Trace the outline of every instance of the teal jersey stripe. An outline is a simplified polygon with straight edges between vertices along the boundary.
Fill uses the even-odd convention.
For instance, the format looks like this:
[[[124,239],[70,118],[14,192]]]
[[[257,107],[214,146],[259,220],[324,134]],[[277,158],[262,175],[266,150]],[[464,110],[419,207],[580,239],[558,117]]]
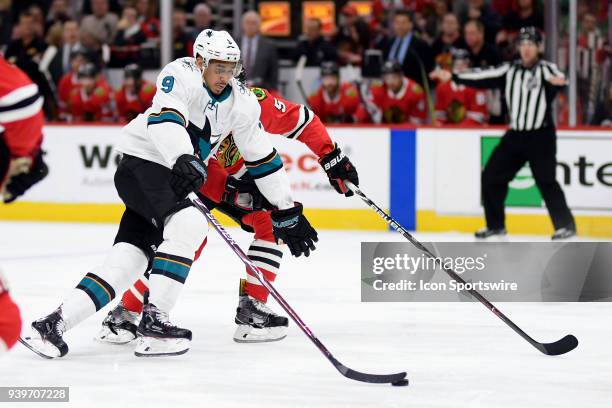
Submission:
[[[102,307],[107,304],[112,300],[108,295],[106,291],[95,281],[88,277],[84,277],[80,283],[80,285],[90,290],[98,300],[101,306]]]
[[[158,115],[149,115],[147,119],[147,125],[149,125],[166,122],[171,122],[176,123],[182,126],[185,126],[185,124],[182,117],[176,113],[171,111],[165,111]]]
[[[177,276],[181,277],[185,279],[188,276],[190,268],[181,264],[172,261],[164,260],[166,259],[155,258],[153,264],[153,269],[169,272]]]
[[[205,161],[208,157],[211,151],[211,144],[205,140],[201,138],[200,137],[198,142],[199,146],[199,152],[200,158]]]
[[[282,168],[283,164],[282,160],[277,153],[271,161],[260,164],[253,167],[246,167],[250,175],[255,178],[261,177],[265,175],[270,174],[278,169]]]

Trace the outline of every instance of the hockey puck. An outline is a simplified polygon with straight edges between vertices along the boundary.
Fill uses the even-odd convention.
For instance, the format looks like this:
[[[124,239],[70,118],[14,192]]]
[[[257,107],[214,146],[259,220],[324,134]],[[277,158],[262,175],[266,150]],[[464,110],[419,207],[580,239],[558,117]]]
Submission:
[[[409,382],[407,379],[404,379],[391,383],[392,386],[406,386],[410,383]]]

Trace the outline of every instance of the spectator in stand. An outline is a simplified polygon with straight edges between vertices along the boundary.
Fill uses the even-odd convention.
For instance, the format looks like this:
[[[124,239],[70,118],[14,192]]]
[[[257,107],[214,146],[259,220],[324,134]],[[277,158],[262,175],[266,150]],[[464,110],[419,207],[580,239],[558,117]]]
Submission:
[[[123,86],[114,93],[114,97],[118,115],[121,121],[130,121],[135,118],[138,114],[142,113],[151,105],[156,89],[154,84],[142,78],[142,70],[138,64],[128,64],[124,70],[124,77]]]
[[[260,35],[261,18],[257,12],[253,11],[247,11],[242,17],[242,34],[240,46],[242,60],[248,86],[256,86],[276,91],[278,88],[278,55],[276,45],[270,40]]]
[[[464,29],[465,39],[470,55],[471,66],[476,68],[481,67],[495,66],[501,63],[502,61],[501,57],[494,47],[485,41],[484,25],[478,20],[470,20],[465,25]]]
[[[58,53],[57,57],[61,62],[61,74],[59,78],[71,70],[71,54],[78,49],[84,49],[80,42],[79,29],[78,23],[73,20],[69,20],[63,23],[62,32],[62,43]]]
[[[103,77],[98,72],[96,66],[92,63],[86,63],[79,66],[78,73],[79,88],[73,89],[70,96],[69,105],[69,111],[74,121],[99,121],[109,118],[111,113],[109,105],[110,99],[110,88]]]
[[[423,14],[423,18],[425,19],[424,32],[427,33],[428,37],[432,38],[432,42],[439,36],[444,17],[449,13],[449,8],[448,4],[446,0],[434,0],[431,5],[429,10]]]
[[[123,9],[122,17],[117,26],[118,31],[113,45],[111,49],[111,66],[116,67],[123,67],[128,64],[138,62],[140,53],[140,45],[148,39],[141,29],[141,25],[138,21],[138,13],[136,8],[128,6]]]
[[[597,59],[604,46],[604,39],[600,31],[597,26],[597,20],[595,15],[590,12],[586,12],[582,17],[580,30],[578,36],[577,59],[578,95],[579,103],[582,109],[582,117],[579,122],[585,124],[590,123],[593,116],[601,85],[601,73],[599,65],[604,62]]]
[[[338,61],[343,65],[347,64],[356,65],[361,65],[363,60],[364,51],[370,47],[370,33],[368,24],[359,16],[356,8],[352,5],[347,5],[342,8],[340,25],[335,40],[338,56]]]
[[[203,3],[198,3],[194,8],[192,13],[194,22],[194,26],[192,30],[191,35],[194,42],[201,31],[208,28],[216,30],[215,25],[212,19],[212,12],[210,8],[207,4]]]
[[[517,34],[520,28],[532,26],[542,31],[544,30],[544,19],[542,11],[535,0],[517,0],[517,10],[512,10],[503,18],[503,26],[505,28],[501,31],[511,32]]]
[[[55,116],[57,107],[55,101],[55,95],[47,77],[40,71],[39,66],[42,56],[47,47],[47,45],[44,40],[36,35],[36,29],[37,25],[32,16],[28,11],[19,15],[19,22],[16,28],[18,38],[10,42],[7,47],[4,55],[5,59],[14,64],[28,75],[33,82],[39,87],[39,93],[45,98],[43,109],[47,118],[51,118]]]
[[[413,30],[413,18],[412,13],[402,10],[396,12],[393,18],[393,37],[389,38],[383,38],[376,48],[383,49],[383,55],[386,60],[393,60],[399,62],[405,76],[416,82],[422,86],[428,80],[426,75],[434,69],[434,62],[431,49],[428,44],[416,36]]]
[[[70,70],[62,76],[59,82],[58,89],[58,94],[60,113],[60,119],[67,119],[68,110],[68,106],[70,102],[70,98],[74,90],[78,89],[80,85],[78,78],[78,72],[81,65],[90,62],[87,54],[83,48],[78,48],[73,50],[70,57]]]
[[[496,37],[496,42],[504,60],[512,60],[516,55],[516,47],[515,45],[520,28],[533,26],[542,31],[544,30],[544,21],[543,14],[535,0],[517,0],[517,10],[512,10],[503,17],[503,27],[498,33]]]
[[[72,19],[70,10],[68,6],[67,0],[53,0],[47,16],[45,25],[47,30],[52,26],[56,24],[62,25],[66,22]]]
[[[36,29],[35,22],[32,16],[28,11],[20,15],[16,30],[18,34],[18,38],[9,42],[4,55],[8,61],[19,66],[23,70],[29,75],[33,68],[29,65],[34,65],[36,70],[42,54],[47,46],[43,39],[36,35]]]
[[[8,43],[11,37],[13,16],[14,12],[11,8],[11,0],[0,0],[0,44],[4,45]]]
[[[118,17],[109,11],[109,0],[91,0],[92,14],[84,17],[81,22],[81,32],[86,36],[91,37],[98,45],[105,44],[111,44],[114,40],[117,31]]]
[[[175,59],[183,57],[191,56],[192,54],[193,41],[190,35],[187,31],[187,17],[185,11],[181,9],[175,9],[173,13],[173,58]]]
[[[318,91],[308,98],[308,104],[317,116],[319,116],[324,123],[351,123],[355,121],[355,116],[360,104],[359,94],[357,88],[353,84],[346,82],[341,82],[340,77],[338,64],[333,61],[326,61],[321,64],[320,77],[321,75],[321,86]]]
[[[443,16],[439,35],[432,45],[432,51],[436,64],[443,68],[448,68],[451,57],[451,49],[466,49],[467,45],[464,40],[461,34],[461,29],[457,16],[451,13],[448,13]]]
[[[62,25],[58,23],[50,27],[47,31],[47,35],[45,40],[48,45],[45,51],[42,55],[39,65],[39,70],[46,76],[49,81],[55,85],[59,82],[63,74],[61,60],[61,52],[63,41],[63,29]]]
[[[299,42],[296,50],[295,59],[297,61],[304,55],[307,57],[306,66],[320,66],[323,61],[336,61],[336,50],[332,44],[321,35],[322,22],[318,19],[312,18],[306,20],[305,24],[304,37]]]
[[[152,2],[149,0],[137,0],[135,6],[138,13],[138,21],[141,25],[141,31],[143,32],[147,39],[159,38],[160,32],[160,20],[156,17],[157,13],[156,2]]]
[[[458,14],[461,22],[465,25],[468,20],[477,20],[481,22],[484,28],[484,32],[487,43],[494,44],[497,33],[502,28],[502,17],[484,0],[468,0],[465,8],[464,6]]]
[[[40,38],[44,38],[46,30],[44,14],[41,8],[38,4],[32,4],[28,9],[29,14],[32,16],[34,28],[35,35]]]
[[[426,100],[423,88],[416,82],[403,74],[403,69],[399,62],[391,60],[384,63],[382,68],[383,76],[383,83],[373,85],[370,89],[370,96],[367,107],[362,106],[357,115],[359,122],[370,122],[376,123],[395,124],[408,123],[416,125],[423,125],[427,119]]]
[[[435,116],[437,123],[442,124],[472,126],[481,126],[487,123],[487,109],[486,92],[482,90],[455,84],[453,81],[448,81],[441,84],[436,87],[436,93]],[[452,48],[453,66],[448,71],[459,73],[465,71],[469,66],[470,63],[468,50]]]
[[[478,20],[470,20],[464,27],[465,38],[470,56],[470,66],[476,68],[484,68],[501,64],[502,60],[501,56],[493,46],[485,42],[484,27],[482,23]],[[505,116],[507,109],[503,100],[503,96],[500,89],[491,89],[487,91],[487,103],[489,115],[489,123],[494,124],[506,124]]]

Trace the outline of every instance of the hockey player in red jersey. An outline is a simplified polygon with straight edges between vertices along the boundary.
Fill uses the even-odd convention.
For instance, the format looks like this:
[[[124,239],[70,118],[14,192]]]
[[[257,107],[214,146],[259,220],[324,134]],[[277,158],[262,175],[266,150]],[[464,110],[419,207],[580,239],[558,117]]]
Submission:
[[[142,79],[142,70],[138,64],[129,64],[124,69],[124,82],[122,87],[114,92],[114,98],[120,120],[129,121],[136,117],[139,113],[143,113],[151,104],[156,90],[154,83]]]
[[[0,272],[0,354],[1,354],[11,348],[18,340],[21,330],[22,323],[18,306],[14,302],[11,298],[8,289],[8,285],[4,279],[1,270]]]
[[[85,63],[79,67],[78,76],[80,86],[72,91],[69,99],[68,110],[74,121],[99,121],[110,117],[110,87],[103,77],[98,74],[98,70],[93,63]]]
[[[404,76],[401,65],[397,62],[392,60],[385,62],[382,68],[383,76],[383,83],[370,86],[370,95],[368,99],[369,109],[362,107],[358,114],[358,120],[363,123],[369,122],[391,124],[409,123],[416,125],[424,124],[427,118],[425,94],[421,86],[414,81]]]
[[[474,126],[479,126],[484,125],[487,121],[487,104],[485,91],[469,87],[462,85],[458,85],[451,81],[440,84],[436,87],[436,93],[435,116],[437,123],[442,124]],[[463,49],[453,49],[451,53],[453,58],[453,70],[460,73],[469,67],[469,53]]]
[[[47,167],[43,160],[41,148],[44,117],[42,110],[43,99],[39,92],[37,85],[32,82],[26,74],[0,56],[0,198],[5,203],[14,201],[32,186],[44,178],[48,172]]]
[[[88,62],[89,62],[86,54],[83,50],[77,49],[70,54],[70,71],[64,74],[61,78],[58,85],[58,95],[60,111],[60,116],[63,120],[67,118],[68,108],[71,96],[74,90],[80,88],[80,83],[78,77],[78,71],[80,66]]]
[[[258,191],[254,183],[245,174],[245,163],[231,139],[225,141],[219,149],[217,155],[209,160],[208,179],[199,194],[209,209],[216,208],[232,218],[244,229],[254,233],[254,239],[246,254],[262,271],[269,281],[275,281],[283,256],[282,247],[274,239],[268,203]],[[299,141],[307,145],[311,151],[319,157],[319,162],[327,174],[331,184],[337,192],[349,196],[353,194],[344,184],[343,179],[359,184],[357,171],[350,161],[334,143],[320,119],[307,107],[274,96],[266,89],[252,88],[261,106],[261,123],[266,131]],[[275,313],[266,306],[268,292],[247,269],[246,280],[241,280],[239,302],[235,320],[237,327],[233,339],[238,342],[263,342],[279,340],[285,337],[289,319]],[[125,292],[120,303],[109,313],[97,338],[101,341],[115,343],[126,343],[136,338],[136,324],[140,314],[148,285],[146,274]],[[195,257],[198,258],[205,245],[205,240]]]
[[[331,61],[321,63],[321,80],[322,84],[318,91],[308,98],[308,103],[316,115],[325,123],[351,123],[355,121],[355,115],[360,105],[360,102],[357,88],[352,84],[340,81],[339,68],[335,62]]]

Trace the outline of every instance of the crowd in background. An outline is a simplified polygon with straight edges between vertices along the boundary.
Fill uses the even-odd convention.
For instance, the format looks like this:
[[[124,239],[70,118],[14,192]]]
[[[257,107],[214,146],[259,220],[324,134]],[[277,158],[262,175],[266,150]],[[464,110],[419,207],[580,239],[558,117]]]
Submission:
[[[279,81],[279,67],[283,62],[293,64],[304,58],[306,66],[321,68],[321,87],[307,99],[314,110],[327,122],[484,124],[505,122],[503,95],[496,91],[479,92],[450,84],[436,84],[427,77],[434,68],[457,69],[495,65],[516,58],[515,38],[520,28],[530,26],[544,30],[544,10],[542,0],[373,0],[371,15],[360,16],[357,9],[344,1],[336,2],[338,11],[335,34],[327,36],[322,34],[322,21],[315,19],[305,20],[302,29],[303,35],[288,42],[260,35],[261,19],[256,11],[248,11],[242,15],[239,42],[248,85],[267,88],[283,95],[283,85]],[[154,85],[143,78],[143,69],[159,69],[160,27],[158,1],[148,0],[0,0],[0,46],[6,58],[19,66],[37,83],[45,98],[45,113],[48,119],[74,121],[128,120],[147,107],[155,91]],[[578,69],[579,123],[612,126],[612,87],[610,83],[611,50],[607,35],[607,1],[579,2]],[[194,38],[205,28],[225,29],[217,18],[218,0],[174,0],[172,44],[173,59],[191,55]],[[360,68],[365,81],[355,84],[340,75],[346,65]],[[112,68],[122,68],[124,81],[120,88],[112,89],[105,75]],[[567,39],[560,36],[559,67],[567,71]],[[568,118],[567,96],[561,95],[558,122],[566,125]]]

